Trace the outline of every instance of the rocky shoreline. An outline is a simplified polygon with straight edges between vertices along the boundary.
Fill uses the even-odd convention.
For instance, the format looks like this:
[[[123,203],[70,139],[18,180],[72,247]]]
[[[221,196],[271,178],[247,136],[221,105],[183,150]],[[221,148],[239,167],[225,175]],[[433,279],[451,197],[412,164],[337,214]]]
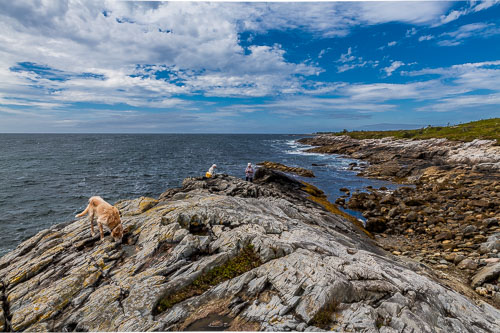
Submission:
[[[500,309],[500,147],[495,145],[493,141],[477,140],[467,143],[455,142],[442,139],[418,140],[395,140],[390,138],[380,139],[358,140],[345,136],[320,135],[316,137],[303,139],[299,142],[316,146],[308,151],[346,155],[370,163],[351,166],[360,170],[359,176],[379,178],[410,184],[391,192],[384,189],[366,189],[362,192],[345,188],[346,194],[337,199],[337,203],[346,208],[361,211],[366,219],[366,228],[374,234],[379,245],[396,255],[408,257],[432,267],[445,283],[470,297],[481,298]],[[462,284],[468,284],[469,288],[463,289]]]
[[[219,175],[213,178],[187,178],[181,188],[167,190],[158,199],[142,197],[117,203],[126,232],[122,244],[114,243],[108,235],[103,241],[91,236],[87,219],[65,223],[40,232],[0,259],[1,297],[0,328],[5,331],[158,331],[217,328],[222,330],[311,331],[329,330],[363,332],[498,332],[500,328],[500,310],[480,300],[473,300],[449,288],[427,266],[385,252],[360,228],[338,213],[318,189],[290,178],[279,172],[259,167],[253,184],[231,176]]]

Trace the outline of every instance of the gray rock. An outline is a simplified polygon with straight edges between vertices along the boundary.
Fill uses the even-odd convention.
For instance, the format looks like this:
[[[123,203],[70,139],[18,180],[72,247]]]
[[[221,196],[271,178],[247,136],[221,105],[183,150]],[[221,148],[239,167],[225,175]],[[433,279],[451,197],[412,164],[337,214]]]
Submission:
[[[456,266],[460,269],[464,269],[475,270],[478,266],[478,264],[476,260],[469,258],[467,258],[463,260]]]
[[[482,254],[493,252],[494,250],[499,251],[500,251],[500,232],[495,234],[488,237],[486,242],[485,242],[480,245],[479,252]]]
[[[471,284],[473,288],[480,286],[484,283],[490,281],[496,280],[500,275],[500,263],[496,263],[496,264],[490,266],[486,266],[481,269],[472,277]]]
[[[500,223],[499,222],[498,218],[492,217],[490,218],[488,218],[483,221],[483,225],[488,226],[486,227],[491,227],[496,226]]]
[[[454,260],[454,264],[457,265],[466,258],[464,255],[459,254],[455,256]]]
[[[500,306],[500,292],[495,292],[492,297],[493,302],[498,306]]]
[[[314,331],[331,330],[373,332],[431,332],[435,326],[443,332],[500,332],[500,311],[488,305],[479,305],[445,286],[426,272],[424,267],[410,261],[391,256],[376,246],[357,226],[308,199],[311,194],[301,190],[305,185],[276,172],[261,170],[252,184],[223,174],[211,179],[187,178],[180,189],[167,190],[158,200],[144,197],[117,203],[126,231],[124,244],[114,243],[109,236],[102,243],[98,237],[91,238],[87,219],[64,224],[39,233],[0,259],[1,293],[0,328],[15,331],[71,331],[76,330],[103,331],[150,331],[183,330],[191,323],[210,314],[230,316],[235,329],[277,331]],[[255,251],[257,267],[200,288],[200,278],[208,278],[213,269],[220,269],[245,249]],[[168,296],[175,300],[159,313],[158,303]],[[489,273],[478,279],[487,282],[494,273]],[[3,309],[7,309],[11,320],[8,324]]]
[[[407,215],[406,220],[412,222],[417,220],[418,216],[416,212],[412,211]]]
[[[467,226],[463,229],[464,236],[465,235],[470,235],[475,232],[477,231],[477,227],[473,225],[469,225]]]

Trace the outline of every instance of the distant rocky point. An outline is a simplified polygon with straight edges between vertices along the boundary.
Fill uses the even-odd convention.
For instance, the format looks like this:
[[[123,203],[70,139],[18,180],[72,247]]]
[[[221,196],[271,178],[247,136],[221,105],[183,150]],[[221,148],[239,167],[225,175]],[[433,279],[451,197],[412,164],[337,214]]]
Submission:
[[[473,300],[445,286],[427,266],[389,253],[379,248],[365,232],[324,204],[319,192],[277,171],[259,167],[253,184],[224,174],[210,179],[186,178],[181,188],[169,189],[157,199],[143,197],[117,202],[126,231],[122,244],[114,243],[108,235],[102,243],[97,236],[91,238],[88,220],[72,221],[40,232],[0,259],[1,294],[0,329],[7,331],[160,331],[191,329],[266,330],[384,332],[500,332],[500,311],[487,303]]]
[[[301,143],[316,146],[306,152],[346,155],[352,158],[369,161],[370,165],[359,175],[403,182],[411,182],[422,174],[425,168],[433,166],[441,166],[450,168],[456,166],[467,166],[477,170],[500,172],[500,146],[497,146],[495,141],[489,140],[476,140],[469,142],[450,141],[446,139],[430,139],[420,140],[385,138],[379,139],[355,139],[346,135],[338,136],[325,134],[297,140]]]

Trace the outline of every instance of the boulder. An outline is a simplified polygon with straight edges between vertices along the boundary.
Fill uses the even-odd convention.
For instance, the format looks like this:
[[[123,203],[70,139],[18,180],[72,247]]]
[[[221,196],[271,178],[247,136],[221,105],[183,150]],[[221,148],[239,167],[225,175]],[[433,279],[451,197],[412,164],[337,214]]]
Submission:
[[[480,286],[486,282],[497,280],[500,275],[500,263],[496,263],[490,266],[486,266],[479,270],[473,277],[471,283],[472,287],[475,288]]]
[[[460,269],[464,269],[473,270],[477,269],[478,265],[477,261],[473,259],[469,258],[466,258],[459,262],[457,266]]]

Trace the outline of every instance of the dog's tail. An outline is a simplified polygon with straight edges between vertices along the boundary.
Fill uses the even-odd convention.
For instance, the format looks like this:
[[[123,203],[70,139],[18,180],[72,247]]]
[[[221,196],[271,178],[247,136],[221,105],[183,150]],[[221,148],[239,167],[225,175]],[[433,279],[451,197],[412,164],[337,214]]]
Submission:
[[[90,204],[91,206],[90,202],[89,204],[84,211],[76,215],[75,217],[81,217],[87,214],[90,208]]]

